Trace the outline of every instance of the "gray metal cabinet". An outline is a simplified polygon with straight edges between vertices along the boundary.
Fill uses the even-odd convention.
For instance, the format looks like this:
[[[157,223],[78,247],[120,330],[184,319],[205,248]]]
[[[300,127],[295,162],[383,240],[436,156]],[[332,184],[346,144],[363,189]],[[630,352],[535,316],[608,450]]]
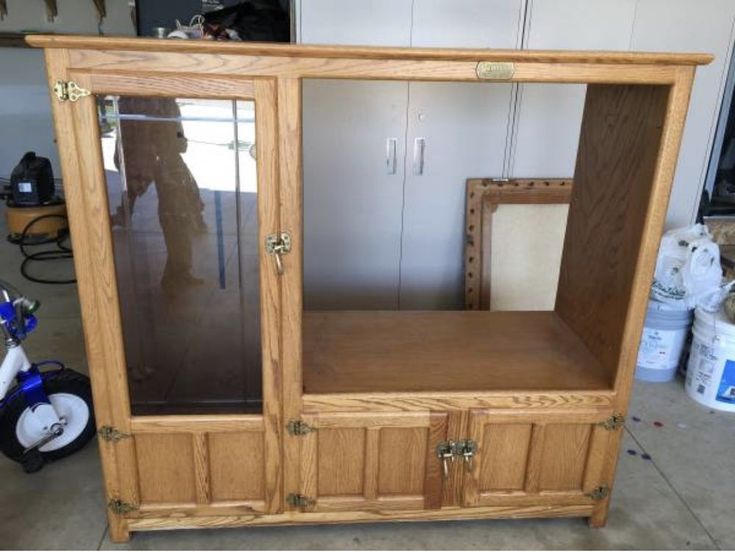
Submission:
[[[404,169],[407,83],[368,81],[357,83],[345,81],[313,80],[304,82],[303,92],[304,250],[304,304],[307,309],[352,308],[394,309],[398,307],[398,293]]]
[[[413,0],[297,0],[295,4],[296,24],[296,37],[299,42],[307,44],[339,44],[385,46],[410,46],[411,30],[411,21]]]
[[[305,295],[307,308],[398,308],[407,309],[462,308],[462,228],[465,178],[476,176],[527,177],[567,177],[573,175],[585,87],[576,85],[530,85],[326,81],[304,83],[305,232]],[[668,227],[692,222],[704,180],[732,46],[735,1],[729,0],[409,0],[296,0],[297,38],[304,43],[496,48],[707,51],[717,55],[714,64],[698,69],[667,221]]]
[[[629,48],[633,50],[654,51],[677,51],[714,53],[715,59],[710,65],[699,67],[696,74],[667,216],[667,227],[675,227],[689,224],[694,221],[707,170],[721,102],[734,41],[735,1],[729,0],[639,0]]]
[[[510,175],[514,177],[569,177],[573,175],[586,86],[558,84],[519,85],[519,97],[511,148]],[[529,0],[523,49],[560,49],[627,50],[635,12],[636,0]]]
[[[469,176],[502,176],[505,159],[513,88],[510,84],[485,83],[411,83],[409,87],[406,178],[404,198],[400,294],[400,308],[408,310],[443,309],[463,309],[464,277],[463,262],[464,240],[465,179]],[[520,44],[524,4],[523,0],[414,0],[412,45],[420,47],[466,47],[512,49]]]
[[[468,175],[501,175],[505,159],[512,86],[492,84],[312,81],[304,84],[304,144],[305,234],[304,271],[305,307],[313,309],[345,308],[410,309],[461,308],[463,288],[463,251],[464,183]],[[524,1],[499,0],[413,0],[405,26],[395,24],[406,19],[405,2],[305,0],[297,8],[301,42],[397,45],[496,48],[513,48],[519,45]]]
[[[303,86],[304,232],[304,304],[307,309],[351,308],[358,309],[397,309],[398,301],[408,84],[404,82],[305,80]],[[297,37],[302,43],[410,46],[412,0],[307,0],[297,3]]]
[[[524,49],[599,49],[614,50],[706,52],[715,54],[715,60],[710,66],[698,67],[667,217],[667,227],[687,225],[694,221],[706,173],[733,42],[733,22],[735,18],[735,2],[730,0],[559,0],[528,0]],[[511,175],[519,177],[530,176],[572,176],[583,100],[582,86],[569,95],[565,85],[535,86],[521,86],[511,145]]]

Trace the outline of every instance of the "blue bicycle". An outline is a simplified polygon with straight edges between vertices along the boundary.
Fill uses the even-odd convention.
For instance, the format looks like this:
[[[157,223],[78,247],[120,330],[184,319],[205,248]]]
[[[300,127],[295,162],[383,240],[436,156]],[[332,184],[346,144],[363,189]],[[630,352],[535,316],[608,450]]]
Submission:
[[[33,313],[38,309],[39,303],[23,296],[11,285],[0,280],[0,326],[5,342],[6,354],[0,366],[0,450],[9,458],[21,464],[27,473],[37,472],[47,462],[67,456],[82,448],[95,435],[95,422],[89,378],[65,367],[61,362],[50,360],[37,363],[30,362],[22,346],[22,341],[36,328],[37,320]]]

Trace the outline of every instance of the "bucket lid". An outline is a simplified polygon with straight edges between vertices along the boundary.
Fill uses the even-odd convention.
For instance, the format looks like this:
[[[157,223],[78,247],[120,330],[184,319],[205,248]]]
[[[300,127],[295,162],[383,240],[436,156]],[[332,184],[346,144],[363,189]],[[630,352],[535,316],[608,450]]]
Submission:
[[[731,323],[724,312],[724,308],[720,308],[716,313],[708,312],[698,306],[695,310],[695,324],[700,325],[707,326],[710,331],[735,339],[735,324]]]
[[[683,319],[690,320],[693,316],[693,311],[685,306],[674,306],[651,299],[648,301],[647,314],[668,319],[683,320]]]

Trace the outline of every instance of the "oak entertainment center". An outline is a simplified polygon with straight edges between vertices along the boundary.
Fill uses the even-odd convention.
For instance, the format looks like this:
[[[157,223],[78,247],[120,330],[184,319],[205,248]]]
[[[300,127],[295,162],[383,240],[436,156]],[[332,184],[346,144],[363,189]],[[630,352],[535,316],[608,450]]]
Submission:
[[[696,66],[712,60],[702,54],[467,50],[309,46],[35,35],[27,41],[44,49],[62,165],[102,457],[112,540],[126,541],[130,531],[219,526],[519,517],[579,516],[600,527],[606,520],[648,294]],[[584,83],[587,91],[555,308],[549,312],[332,310],[303,309],[304,191],[302,185],[301,80],[315,78],[524,83]]]

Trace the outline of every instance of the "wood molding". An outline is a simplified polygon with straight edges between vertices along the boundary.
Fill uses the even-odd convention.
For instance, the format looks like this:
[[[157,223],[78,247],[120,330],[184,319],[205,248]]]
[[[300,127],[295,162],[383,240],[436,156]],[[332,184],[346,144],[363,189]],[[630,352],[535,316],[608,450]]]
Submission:
[[[541,504],[529,506],[491,506],[471,508],[444,508],[437,510],[386,510],[351,512],[291,512],[275,515],[240,515],[202,516],[182,514],[180,510],[170,516],[131,517],[128,521],[130,530],[135,531],[161,530],[194,528],[236,527],[254,525],[292,525],[322,523],[347,523],[433,520],[519,518],[552,517],[586,517],[591,515],[594,507],[588,504],[558,505]]]
[[[147,51],[218,54],[223,53],[251,56],[290,56],[296,58],[308,57],[329,59],[338,58],[386,60],[454,60],[531,62],[547,64],[558,63],[618,64],[627,65],[700,65],[710,63],[714,57],[710,54],[694,53],[663,53],[641,52],[540,50],[500,50],[478,49],[420,48],[303,45],[248,42],[163,40],[146,38],[33,35],[26,39],[31,46],[41,48],[60,48],[71,49]]]

